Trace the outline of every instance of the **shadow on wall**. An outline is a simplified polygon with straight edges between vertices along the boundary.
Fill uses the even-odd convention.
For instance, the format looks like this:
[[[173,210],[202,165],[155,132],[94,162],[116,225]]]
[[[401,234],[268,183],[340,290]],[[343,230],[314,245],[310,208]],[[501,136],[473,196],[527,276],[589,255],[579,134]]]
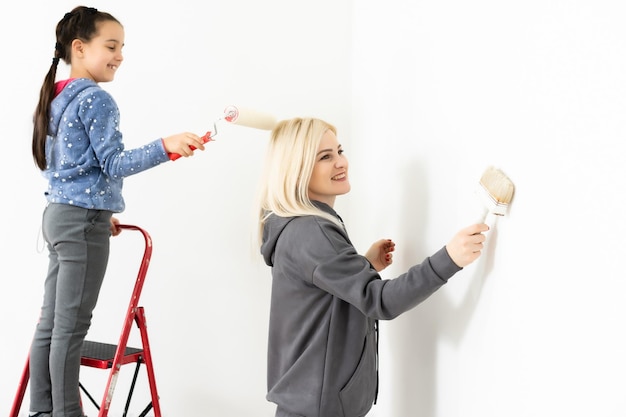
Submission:
[[[480,258],[452,278],[468,280],[460,302],[444,292],[445,286],[419,306],[396,319],[391,337],[390,349],[393,353],[392,385],[394,389],[392,393],[393,415],[406,416],[437,416],[438,387],[437,378],[439,374],[437,367],[440,341],[444,340],[456,348],[462,341],[473,317],[487,277],[492,269],[497,237],[497,226],[489,232],[487,243]],[[406,178],[403,195],[405,200],[401,202],[402,212],[398,218],[404,221],[401,228],[406,246],[401,258],[420,261],[431,254],[418,244],[424,240],[429,216],[427,211],[428,189],[429,180],[419,162],[409,165],[402,178]],[[452,402],[457,397],[452,391],[442,395],[449,395]],[[401,265],[404,270],[412,265]]]

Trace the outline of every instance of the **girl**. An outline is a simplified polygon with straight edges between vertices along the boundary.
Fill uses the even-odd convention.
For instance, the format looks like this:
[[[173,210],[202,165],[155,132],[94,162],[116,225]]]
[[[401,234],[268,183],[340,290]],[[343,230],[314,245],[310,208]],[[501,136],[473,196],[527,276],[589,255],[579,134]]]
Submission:
[[[183,133],[155,140],[137,149],[125,150],[119,127],[119,110],[113,98],[98,84],[112,81],[123,59],[124,30],[120,22],[111,15],[93,8],[79,6],[68,13],[57,23],[55,52],[50,69],[44,80],[35,114],[32,147],[34,161],[48,181],[46,196],[48,204],[43,213],[42,231],[49,251],[49,267],[46,279],[40,320],[36,329],[30,352],[30,416],[49,417],[83,417],[79,395],[79,374],[81,347],[87,333],[108,262],[110,236],[119,233],[113,213],[122,212],[125,207],[122,195],[123,178],[157,166],[170,160],[170,152],[188,156],[193,155],[193,148],[204,149],[201,139],[193,133]],[[71,66],[70,79],[55,82],[59,59]]]
[[[472,225],[458,232],[447,245],[421,263],[394,279],[382,280],[378,273],[392,263],[393,241],[384,239],[375,242],[364,257],[358,254],[352,244],[340,217],[333,208],[336,197],[350,192],[347,160],[337,139],[335,127],[319,119],[297,118],[280,122],[272,131],[261,188],[259,229],[261,253],[267,265],[271,267],[273,279],[270,314],[268,358],[268,400],[277,404],[276,417],[361,417],[368,413],[376,399],[378,387],[377,362],[377,321],[392,319],[416,306],[445,284],[452,275],[479,257],[488,227],[484,224]]]

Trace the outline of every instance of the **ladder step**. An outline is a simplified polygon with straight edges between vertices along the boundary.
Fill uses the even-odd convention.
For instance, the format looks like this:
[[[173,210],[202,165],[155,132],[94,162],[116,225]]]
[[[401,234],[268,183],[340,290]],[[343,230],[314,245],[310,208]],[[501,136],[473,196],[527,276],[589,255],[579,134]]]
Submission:
[[[118,345],[99,342],[89,341],[85,340],[81,352],[81,365],[86,366],[104,369],[111,368],[118,346]],[[143,348],[126,347],[124,353],[124,357],[121,364],[142,361]]]

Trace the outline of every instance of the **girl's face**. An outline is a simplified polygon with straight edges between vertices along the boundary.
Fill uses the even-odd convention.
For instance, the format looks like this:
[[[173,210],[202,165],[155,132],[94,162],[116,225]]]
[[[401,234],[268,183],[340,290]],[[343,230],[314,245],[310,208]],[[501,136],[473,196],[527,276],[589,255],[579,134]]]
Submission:
[[[98,28],[98,35],[92,38],[91,42],[85,43],[77,39],[72,42],[71,78],[88,78],[98,82],[108,82],[114,79],[115,73],[123,61],[122,50],[124,43],[124,29],[119,23],[112,21],[105,21],[97,24]]]
[[[336,196],[345,194],[350,191],[350,185],[348,177],[348,162],[339,143],[335,134],[331,130],[327,130],[320,142],[316,155],[316,159],[309,184],[308,191],[309,199],[319,201],[327,204],[333,207]]]

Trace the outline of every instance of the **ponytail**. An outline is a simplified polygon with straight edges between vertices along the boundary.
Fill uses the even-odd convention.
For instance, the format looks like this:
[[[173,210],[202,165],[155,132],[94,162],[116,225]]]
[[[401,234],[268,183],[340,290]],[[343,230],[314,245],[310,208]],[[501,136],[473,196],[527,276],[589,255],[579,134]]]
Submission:
[[[50,68],[45,78],[39,94],[39,99],[34,116],[34,124],[32,140],[32,152],[35,164],[39,169],[44,170],[46,167],[45,145],[49,127],[49,118],[51,103],[55,95],[55,85],[56,75],[59,59],[58,47]]]

